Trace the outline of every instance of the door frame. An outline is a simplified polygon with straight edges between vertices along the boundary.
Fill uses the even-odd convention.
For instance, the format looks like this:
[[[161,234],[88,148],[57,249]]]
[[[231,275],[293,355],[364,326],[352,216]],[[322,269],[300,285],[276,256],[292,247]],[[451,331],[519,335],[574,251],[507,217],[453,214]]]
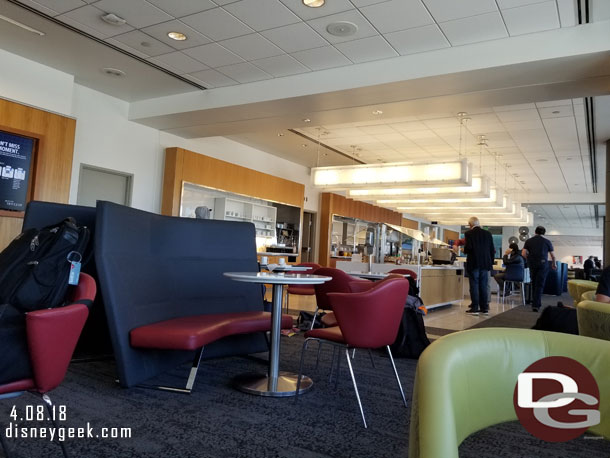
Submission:
[[[126,192],[125,201],[125,205],[131,206],[132,199],[133,181],[134,175],[124,172],[112,169],[105,168],[82,163],[81,162],[79,170],[79,178],[76,199],[78,203],[78,198],[81,192],[82,187],[83,183],[83,171],[88,170],[102,172],[126,178],[127,180]]]

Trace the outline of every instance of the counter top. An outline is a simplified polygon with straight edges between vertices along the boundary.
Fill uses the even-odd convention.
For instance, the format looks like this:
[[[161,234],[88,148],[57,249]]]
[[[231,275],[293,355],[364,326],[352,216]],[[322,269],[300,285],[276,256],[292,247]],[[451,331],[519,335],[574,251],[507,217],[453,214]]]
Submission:
[[[420,265],[422,266],[418,266],[422,269],[436,269],[440,270],[444,269],[449,270],[457,270],[465,268],[463,266],[449,265]],[[405,268],[410,268],[407,266],[412,266],[417,267],[417,265],[412,265],[404,264]]]
[[[271,256],[284,257],[282,256],[289,257],[296,257],[300,256],[296,253],[288,253],[268,252],[257,252],[257,255],[267,256]]]

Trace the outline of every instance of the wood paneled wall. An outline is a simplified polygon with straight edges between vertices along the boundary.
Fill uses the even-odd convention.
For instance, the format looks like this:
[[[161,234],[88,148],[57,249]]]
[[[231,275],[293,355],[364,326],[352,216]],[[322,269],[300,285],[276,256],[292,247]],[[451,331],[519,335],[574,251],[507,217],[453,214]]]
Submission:
[[[459,233],[448,229],[444,229],[443,234],[443,240],[446,244],[450,240],[458,240],[459,238]]]
[[[419,225],[418,221],[412,220],[406,218],[402,218],[402,221],[401,226],[408,228],[417,230],[419,229]]]
[[[167,148],[166,152],[163,184],[161,213],[166,215],[179,216],[182,182],[188,182],[221,190],[290,205],[303,208],[305,186],[302,184],[257,171],[180,148]]]
[[[69,199],[76,121],[71,118],[48,112],[7,100],[0,99],[0,130],[31,137],[38,139],[37,148],[32,166],[31,199],[63,203],[67,203]],[[0,248],[1,250],[21,231],[23,212],[3,212],[0,216]]]
[[[403,220],[402,214],[380,207],[372,205],[367,203],[346,198],[340,195],[332,193],[323,193],[319,196],[321,200],[320,225],[319,263],[324,266],[330,266],[330,252],[332,225],[332,216],[335,215],[360,219],[372,222],[389,223],[397,225],[401,225]]]

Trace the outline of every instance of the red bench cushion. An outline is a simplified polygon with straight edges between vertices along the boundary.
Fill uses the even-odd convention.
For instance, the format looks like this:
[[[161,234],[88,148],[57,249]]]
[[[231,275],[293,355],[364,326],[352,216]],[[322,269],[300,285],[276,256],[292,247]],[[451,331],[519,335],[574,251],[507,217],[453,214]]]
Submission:
[[[135,328],[130,331],[130,342],[132,347],[177,350],[193,350],[203,347],[209,343],[230,335],[269,331],[271,330],[271,316],[270,312],[253,311],[247,312],[190,316],[167,320]],[[293,325],[292,317],[288,315],[282,315],[282,329],[290,329]]]

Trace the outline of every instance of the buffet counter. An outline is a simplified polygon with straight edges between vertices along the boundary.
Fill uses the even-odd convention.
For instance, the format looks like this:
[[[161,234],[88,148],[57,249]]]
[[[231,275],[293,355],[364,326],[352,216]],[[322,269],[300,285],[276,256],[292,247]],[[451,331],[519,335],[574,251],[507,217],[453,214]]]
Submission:
[[[463,296],[464,268],[459,265],[418,265],[408,264],[398,265],[390,263],[372,263],[372,272],[386,273],[395,269],[409,269],[417,273],[417,284],[420,290],[420,296],[426,308],[430,309],[451,304],[462,300]],[[343,261],[337,261],[335,267],[348,273],[355,273],[368,272],[369,268],[368,263]]]

